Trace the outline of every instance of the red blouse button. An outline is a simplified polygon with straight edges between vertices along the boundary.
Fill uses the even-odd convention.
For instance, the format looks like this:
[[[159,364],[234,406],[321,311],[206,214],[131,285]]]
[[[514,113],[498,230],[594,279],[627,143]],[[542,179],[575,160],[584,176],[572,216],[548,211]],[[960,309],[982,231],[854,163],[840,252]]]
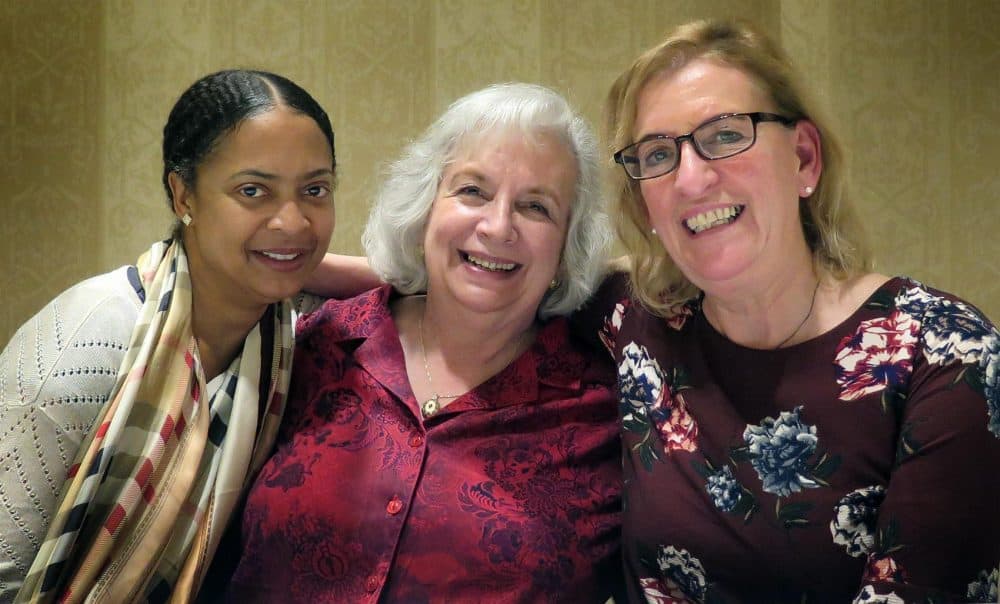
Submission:
[[[415,434],[410,437],[409,441],[409,445],[414,448],[420,447],[423,444],[424,440],[423,436],[419,434]]]
[[[377,590],[379,585],[379,581],[378,577],[374,576],[369,576],[366,580],[365,584],[365,588],[367,592],[372,593]]]
[[[387,512],[392,515],[398,514],[403,508],[403,504],[401,500],[397,497],[393,497],[389,502],[386,508]]]

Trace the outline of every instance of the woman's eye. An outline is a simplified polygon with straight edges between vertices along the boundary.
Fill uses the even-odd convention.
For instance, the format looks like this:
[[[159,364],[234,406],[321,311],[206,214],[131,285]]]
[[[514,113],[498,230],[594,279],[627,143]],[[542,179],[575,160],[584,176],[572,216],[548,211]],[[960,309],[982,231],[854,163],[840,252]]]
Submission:
[[[264,189],[256,185],[245,185],[239,188],[240,194],[246,197],[254,198],[262,196],[264,193]]]
[[[330,192],[330,188],[325,185],[317,184],[315,185],[311,185],[306,188],[305,191],[308,196],[319,198],[323,198],[327,196]]]
[[[474,185],[467,185],[458,189],[457,193],[460,195],[468,195],[480,197],[483,197],[482,189]]]
[[[674,150],[672,147],[662,146],[653,149],[643,155],[643,163],[647,166],[656,166],[662,164],[669,164],[673,162],[674,154]]]
[[[738,143],[744,139],[743,133],[735,130],[720,130],[713,138],[715,143],[726,144]]]
[[[535,212],[541,215],[547,217],[551,215],[548,209],[543,203],[539,202],[529,202],[525,205],[529,211]]]

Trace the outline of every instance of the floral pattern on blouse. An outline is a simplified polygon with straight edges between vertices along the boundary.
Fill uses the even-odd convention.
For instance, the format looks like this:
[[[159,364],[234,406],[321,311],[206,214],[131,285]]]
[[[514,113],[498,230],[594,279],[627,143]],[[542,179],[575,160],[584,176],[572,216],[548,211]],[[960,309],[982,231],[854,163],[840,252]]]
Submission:
[[[921,283],[913,281],[911,286],[897,296],[895,303],[900,312],[922,316],[924,353],[929,363],[941,366],[958,363],[966,366],[961,375],[972,389],[982,394],[986,400],[988,420],[988,429],[1000,439],[1000,331],[994,326],[975,308],[960,300],[954,300],[931,294]]]
[[[876,594],[872,586],[865,586],[857,597],[853,600],[853,604],[905,604],[904,600],[898,596],[893,592],[884,595]]]
[[[869,556],[863,577],[865,581],[886,583],[887,582],[906,583],[909,579],[906,572],[892,556],[881,556],[873,554]]]
[[[624,300],[616,304],[612,312],[600,329],[598,334],[599,339],[607,351],[613,351],[614,343],[621,326],[622,319],[626,310],[631,304],[629,300]]]
[[[648,577],[641,579],[644,596],[648,604],[699,604],[704,601],[706,590],[705,571],[700,561],[685,550],[667,546],[661,546],[656,553],[654,565],[660,570],[658,577]]]
[[[697,447],[698,426],[688,411],[686,402],[681,391],[687,388],[687,379],[682,368],[675,369],[669,375],[665,375],[656,360],[651,358],[644,347],[631,343],[624,350],[625,358],[619,366],[618,376],[619,396],[624,431],[639,433],[643,435],[639,450],[643,464],[650,468],[654,460],[659,460],[661,455],[654,436],[659,436],[664,455],[676,451],[694,451]]]
[[[918,321],[906,313],[896,312],[887,317],[862,322],[853,336],[844,339],[836,356],[837,382],[841,389],[841,399],[847,401],[857,400],[873,393],[884,392],[882,399],[883,409],[887,411],[891,403],[905,392],[912,369],[913,358],[920,326]]]
[[[997,602],[1000,597],[997,590],[1000,589],[1000,568],[995,568],[991,570],[982,570],[973,581],[969,583],[967,593],[966,594],[970,601],[979,602]]]
[[[752,491],[741,484],[734,473],[734,467],[727,464],[718,467],[707,456],[700,460],[696,459],[691,461],[692,468],[705,480],[704,488],[711,498],[713,504],[719,511],[740,516],[748,523],[759,507],[758,502]]]
[[[628,280],[616,275],[575,320],[578,327],[597,335],[617,361],[625,456],[625,518],[623,544],[630,602],[730,604],[742,602],[934,604],[963,601],[996,601],[1000,541],[1000,481],[977,479],[985,467],[1000,467],[1000,332],[970,304],[905,278],[890,279],[838,326],[812,340],[778,351],[756,351],[732,343],[712,328],[695,302],[681,306],[694,312],[664,320],[628,298]]]
[[[865,556],[873,552],[875,544],[875,529],[881,504],[885,497],[886,489],[879,484],[853,491],[842,498],[834,510],[835,516],[829,525],[834,542],[845,547],[846,552],[853,557]]]
[[[748,425],[743,434],[750,460],[763,485],[763,490],[781,497],[787,496],[804,488],[816,488],[821,485],[813,476],[809,460],[816,451],[818,442],[816,426],[803,423],[800,418],[802,405],[789,412],[782,412],[777,420],[766,416],[759,426]]]
[[[740,502],[742,498],[743,488],[735,478],[730,467],[726,465],[720,469],[707,475],[706,489],[712,498],[715,507],[724,512],[732,512]]]
[[[377,604],[381,602],[605,602],[620,584],[621,465],[613,366],[589,353],[572,338],[566,320],[558,317],[540,325],[532,346],[499,373],[456,400],[432,418],[424,418],[409,386],[405,359],[389,305],[395,294],[388,285],[349,300],[332,300],[299,322],[289,404],[276,447],[249,491],[240,529],[240,560],[227,588],[227,601]]]

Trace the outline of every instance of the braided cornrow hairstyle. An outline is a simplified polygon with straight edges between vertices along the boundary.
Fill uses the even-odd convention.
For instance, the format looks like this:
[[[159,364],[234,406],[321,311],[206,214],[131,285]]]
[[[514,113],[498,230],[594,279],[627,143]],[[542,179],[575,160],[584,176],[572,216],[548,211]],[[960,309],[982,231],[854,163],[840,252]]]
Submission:
[[[308,116],[314,120],[328,140],[333,158],[333,169],[336,169],[334,134],[328,115],[311,95],[295,83],[281,76],[268,72],[252,70],[224,70],[203,77],[190,86],[178,99],[171,111],[163,131],[163,168],[162,181],[167,194],[168,205],[172,206],[173,201],[168,179],[170,172],[176,172],[188,187],[194,188],[197,168],[210,153],[221,138],[230,132],[244,120],[282,105]]]

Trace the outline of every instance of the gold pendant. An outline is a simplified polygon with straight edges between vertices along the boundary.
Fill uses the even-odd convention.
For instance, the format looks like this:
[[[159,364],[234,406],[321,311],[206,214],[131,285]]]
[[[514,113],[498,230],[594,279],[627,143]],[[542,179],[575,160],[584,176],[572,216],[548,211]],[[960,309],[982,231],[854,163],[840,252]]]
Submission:
[[[429,418],[437,414],[440,409],[439,399],[439,395],[435,395],[431,398],[426,400],[421,407],[421,411],[424,418]]]

